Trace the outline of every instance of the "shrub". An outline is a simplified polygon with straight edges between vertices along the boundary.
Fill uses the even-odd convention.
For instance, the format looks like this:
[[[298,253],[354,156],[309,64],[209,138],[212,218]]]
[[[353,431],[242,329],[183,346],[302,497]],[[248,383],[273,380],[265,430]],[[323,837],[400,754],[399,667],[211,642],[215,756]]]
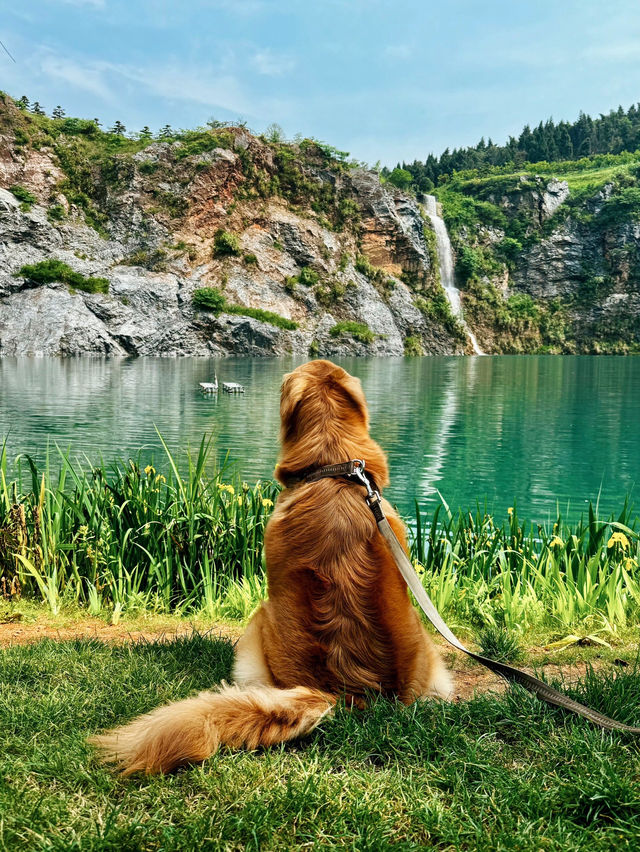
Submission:
[[[510,269],[514,269],[523,247],[520,241],[511,237],[505,237],[501,242],[496,245],[495,250],[498,257],[505,261],[505,262]]]
[[[613,195],[605,201],[599,213],[598,217],[604,226],[611,226],[630,221],[638,221],[640,218],[640,188],[632,187],[623,188],[619,193]]]
[[[192,296],[192,304],[197,308],[204,310],[211,311],[217,314],[221,313],[225,307],[225,298],[218,288],[210,287],[206,287],[195,290]]]
[[[413,182],[413,177],[410,172],[397,166],[388,176],[387,181],[397,188],[407,191]]]
[[[346,224],[354,224],[359,221],[361,214],[361,210],[357,202],[350,198],[343,198],[338,205],[337,218],[338,225],[342,227]]]
[[[466,245],[462,245],[459,250],[456,265],[456,272],[462,281],[466,282],[475,277],[482,268],[482,262],[476,249]]]
[[[214,241],[214,255],[218,256],[235,255],[240,255],[240,243],[237,235],[231,233],[220,228],[215,234]]]
[[[159,163],[155,162],[151,160],[146,160],[139,164],[138,169],[141,174],[149,175],[155,173],[159,167]]]
[[[290,276],[285,279],[284,287],[287,293],[288,293],[292,296],[296,296],[297,285],[300,284],[308,287],[312,287],[318,284],[319,280],[319,275],[315,270],[309,267],[303,267],[297,276]]]
[[[451,306],[444,291],[440,287],[428,300],[418,295],[414,300],[415,305],[426,317],[442,325],[448,330],[451,335],[462,341],[466,340],[466,334],[464,328],[452,312]]]
[[[245,264],[249,266],[253,265],[254,266],[258,266],[258,259],[256,255],[252,253],[247,253],[249,254],[245,254],[243,259]]]
[[[404,343],[404,355],[408,357],[414,357],[423,356],[424,354],[422,343],[419,337],[410,335],[405,338]]]
[[[341,299],[344,295],[348,286],[336,279],[322,282],[315,287],[314,292],[316,299],[321,306],[328,307]],[[353,286],[353,281],[348,283]]]
[[[52,222],[59,222],[65,220],[65,211],[64,207],[60,204],[55,204],[48,208],[47,215],[48,219]]]
[[[80,273],[76,272],[64,262],[54,259],[49,259],[35,264],[25,265],[18,271],[17,276],[21,276],[34,283],[41,284],[56,282],[66,283],[72,289],[93,293],[97,292],[108,293],[109,283],[107,279],[99,277],[86,277]]]
[[[231,305],[227,303],[225,297],[218,288],[206,287],[195,290],[192,296],[192,302],[195,307],[204,310],[210,311],[216,314],[225,313],[235,315],[247,316],[287,330],[296,330],[299,326],[296,322],[269,311],[240,305]]]
[[[298,282],[303,285],[311,287],[316,285],[319,280],[319,275],[314,269],[304,266],[298,276]]]
[[[14,185],[10,187],[10,192],[20,201],[30,206],[37,202],[36,198],[29,190],[22,186],[18,185]]]
[[[373,342],[375,335],[370,329],[367,324],[354,321],[343,321],[332,327],[329,332],[332,337],[338,337],[343,334],[349,335],[356,340],[367,344]]]

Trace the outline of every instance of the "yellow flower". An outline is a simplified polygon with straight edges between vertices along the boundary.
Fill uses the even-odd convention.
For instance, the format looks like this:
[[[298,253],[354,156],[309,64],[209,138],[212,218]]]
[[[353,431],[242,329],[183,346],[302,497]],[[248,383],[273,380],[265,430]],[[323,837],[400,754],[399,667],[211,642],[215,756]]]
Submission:
[[[413,566],[415,570],[418,575],[422,575],[425,573],[425,569],[423,565],[421,564],[416,560],[413,562]]]
[[[166,481],[167,481],[165,476],[161,474],[160,473],[157,477],[156,475],[156,483],[160,482],[162,483],[166,483]]]
[[[549,543],[549,547],[564,546],[564,542],[563,541],[559,536],[556,535],[555,534]]]
[[[261,502],[262,503],[262,507],[266,509],[270,509],[273,505],[273,501],[267,498],[263,498]]]
[[[636,567],[636,563],[632,558],[628,557],[624,560],[624,567],[628,570],[634,570]]]
[[[625,550],[629,548],[630,543],[628,539],[624,533],[620,532],[614,532],[611,536],[607,544],[607,548],[611,548],[618,544]]]
[[[233,485],[229,485],[225,486],[225,489],[229,494],[233,496],[235,494],[235,490]]]
[[[509,507],[507,510],[508,514],[511,516],[513,515],[513,511],[514,511],[513,507]]]
[[[151,465],[147,465],[144,469],[144,471],[147,476],[154,475],[155,475],[155,468]]]
[[[243,501],[243,498],[240,494],[236,499],[238,505],[242,505]]]

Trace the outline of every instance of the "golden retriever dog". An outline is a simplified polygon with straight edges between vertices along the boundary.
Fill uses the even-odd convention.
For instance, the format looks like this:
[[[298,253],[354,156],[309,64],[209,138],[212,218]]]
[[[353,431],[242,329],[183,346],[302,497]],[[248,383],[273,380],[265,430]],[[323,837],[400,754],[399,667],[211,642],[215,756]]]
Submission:
[[[361,707],[372,690],[408,703],[423,697],[449,698],[453,682],[412,605],[406,587],[365,499],[365,488],[347,479],[333,478],[307,483],[300,478],[316,468],[357,458],[366,460],[366,470],[379,490],[389,484],[385,454],[368,434],[368,413],[360,381],[329,361],[318,360],[302,365],[284,377],[281,392],[281,455],[275,474],[283,487],[265,533],[265,551],[268,579],[268,599],[259,607],[237,645],[232,684],[157,709],[122,727],[93,738],[104,760],[117,763],[124,774],[168,772],[178,766],[207,759],[222,745],[254,749],[299,737],[311,731],[343,695],[348,703]],[[394,532],[406,548],[404,525],[388,502],[383,500],[383,509]]]

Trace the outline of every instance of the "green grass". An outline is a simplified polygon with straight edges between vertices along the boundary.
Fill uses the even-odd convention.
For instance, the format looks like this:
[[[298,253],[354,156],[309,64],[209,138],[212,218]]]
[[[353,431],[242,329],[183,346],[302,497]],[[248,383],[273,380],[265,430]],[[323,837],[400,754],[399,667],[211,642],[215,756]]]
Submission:
[[[250,317],[286,330],[295,330],[299,327],[298,323],[273,312],[261,309],[248,307],[240,305],[226,305],[224,309],[224,313]]]
[[[37,202],[37,198],[27,189],[20,185],[12,185],[9,190],[17,199],[30,207]]]
[[[223,483],[221,474],[205,475],[209,446],[204,440],[196,457],[189,456],[186,475],[181,473],[167,449],[166,476],[149,465],[143,469],[134,461],[115,463],[110,471],[100,467],[85,470],[61,455],[56,473],[50,458],[41,472],[28,456],[18,464],[14,483],[9,481],[5,456],[0,456],[0,577],[4,578],[4,590],[16,587],[47,602],[55,615],[66,601],[84,604],[94,615],[106,608],[117,618],[121,612],[146,608],[158,611],[187,610],[203,611],[213,617],[245,618],[264,595],[262,552],[264,527],[275,497],[276,486],[272,483],[249,486],[239,481]]]
[[[449,705],[430,701],[407,707],[379,699],[363,712],[340,710],[307,739],[257,752],[223,750],[204,764],[169,776],[122,780],[97,764],[86,742],[87,735],[229,677],[232,651],[230,643],[198,634],[170,643],[103,644],[97,641],[51,642],[6,649],[0,658],[0,718],[4,746],[0,753],[0,849],[5,850],[215,850],[345,849],[374,850],[598,850],[635,849],[640,831],[640,763],[637,739],[599,730],[583,720],[546,706],[520,691]],[[569,691],[573,696],[625,722],[640,723],[640,673],[634,665],[597,676],[591,673]]]
[[[15,276],[23,277],[35,284],[43,284],[55,282],[65,283],[73,290],[80,290],[92,293],[107,293],[109,288],[109,281],[101,277],[88,277],[76,272],[64,262],[56,259],[48,259],[37,263],[22,266]]]
[[[353,321],[342,321],[333,326],[328,333],[333,337],[338,337],[342,335],[347,335],[360,342],[367,343],[373,342],[375,336],[367,324]]]
[[[195,290],[192,296],[192,303],[197,309],[210,311],[216,314],[224,313],[250,317],[286,330],[295,330],[299,327],[298,323],[273,312],[261,309],[227,303],[224,294],[216,287],[204,287]]]

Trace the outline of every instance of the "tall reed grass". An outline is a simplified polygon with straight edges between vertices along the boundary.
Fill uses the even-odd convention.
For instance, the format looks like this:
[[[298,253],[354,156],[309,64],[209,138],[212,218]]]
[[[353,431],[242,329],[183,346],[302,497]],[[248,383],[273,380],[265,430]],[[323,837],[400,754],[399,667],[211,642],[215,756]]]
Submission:
[[[543,625],[563,631],[580,624],[583,628],[612,632],[640,622],[640,543],[637,529],[638,521],[626,499],[619,515],[605,520],[599,519],[593,505],[589,504],[587,516],[574,524],[566,523],[559,512],[552,528],[521,521],[515,507],[509,509],[507,519],[499,525],[487,511],[451,513],[444,502],[427,521],[417,504],[412,550],[415,565],[423,577],[423,583],[438,609],[457,619],[458,626],[501,626],[521,632]]]
[[[48,456],[42,469],[26,454],[17,459],[10,472],[5,452],[0,453],[0,593],[7,599],[28,595],[42,598],[55,614],[66,600],[85,605],[91,614],[108,611],[116,620],[121,612],[137,609],[168,611],[203,611],[212,617],[246,618],[267,592],[261,557],[264,529],[279,489],[275,482],[260,482],[250,486],[220,470],[211,475],[210,444],[203,440],[197,453],[188,456],[183,470],[165,445],[164,473],[134,461],[116,462],[109,468],[74,463],[67,453]],[[435,605],[458,627],[498,627],[518,631],[542,627],[563,632],[573,628],[614,631],[640,623],[640,544],[636,520],[627,501],[618,516],[602,520],[591,505],[585,518],[571,525],[559,515],[551,528],[520,520],[514,507],[501,523],[485,510],[453,514],[444,503],[428,518],[416,502],[415,517],[409,520],[412,558]]]
[[[125,609],[148,608],[162,611],[204,609],[212,615],[245,616],[247,605],[264,593],[262,550],[264,527],[277,493],[276,483],[224,482],[223,470],[209,476],[206,472],[211,446],[204,439],[196,456],[188,455],[184,473],[165,444],[164,475],[149,464],[143,468],[136,461],[116,462],[110,468],[82,466],[60,452],[55,472],[49,455],[41,471],[29,455],[19,457],[10,481],[4,451],[0,459],[0,590],[6,598],[28,593],[41,596],[56,613],[64,599],[84,604],[94,613],[111,606],[117,614]]]

